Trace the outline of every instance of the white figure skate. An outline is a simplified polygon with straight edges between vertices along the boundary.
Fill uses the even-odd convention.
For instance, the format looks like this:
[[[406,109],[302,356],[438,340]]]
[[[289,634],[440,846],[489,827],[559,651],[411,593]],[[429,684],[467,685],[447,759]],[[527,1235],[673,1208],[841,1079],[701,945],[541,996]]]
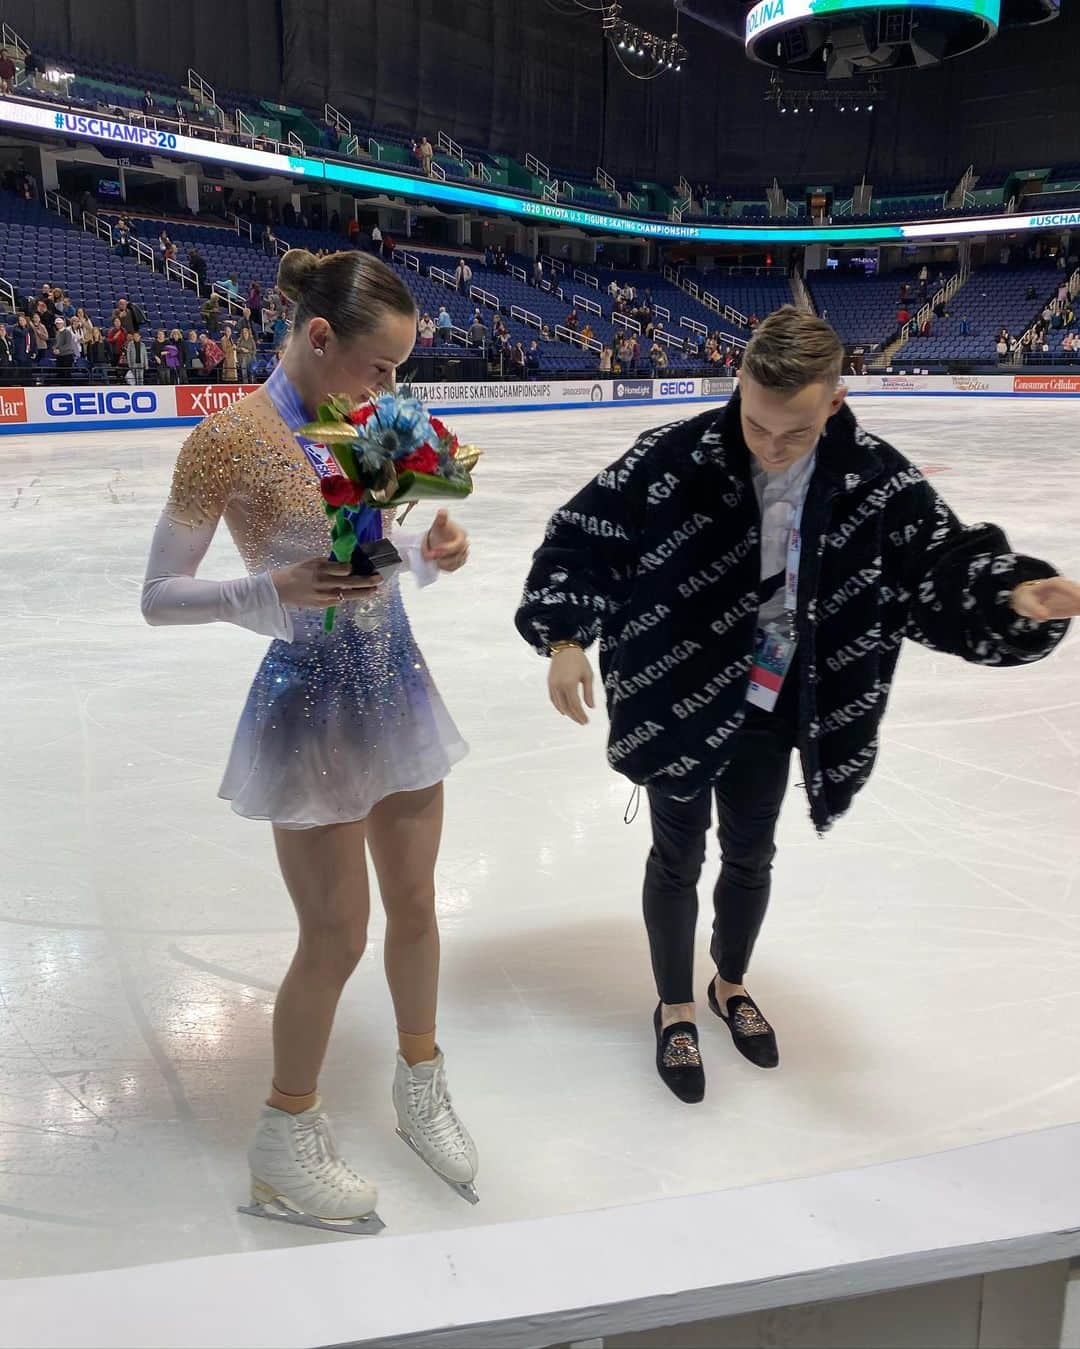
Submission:
[[[378,1194],[374,1186],[354,1172],[340,1157],[328,1118],[317,1101],[314,1107],[295,1116],[268,1106],[264,1109],[248,1152],[251,1180],[252,1205],[239,1208],[241,1213],[342,1233],[374,1236],[385,1227],[375,1211]]]
[[[443,1054],[438,1050],[434,1060],[410,1067],[398,1054],[393,1091],[393,1098],[398,1120],[397,1134],[436,1174],[469,1203],[476,1204],[480,1201],[474,1183],[478,1169],[478,1156],[476,1146],[454,1111],[447,1086]]]

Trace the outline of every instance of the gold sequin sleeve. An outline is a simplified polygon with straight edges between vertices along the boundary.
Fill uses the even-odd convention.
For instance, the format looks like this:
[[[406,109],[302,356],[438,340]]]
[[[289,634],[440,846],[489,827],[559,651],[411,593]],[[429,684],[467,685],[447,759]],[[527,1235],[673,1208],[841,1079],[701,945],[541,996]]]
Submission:
[[[235,419],[226,420],[215,415],[200,423],[185,440],[176,461],[166,513],[172,519],[195,527],[216,522],[221,518],[230,499],[238,489],[242,476],[245,452],[244,437],[239,433]]]

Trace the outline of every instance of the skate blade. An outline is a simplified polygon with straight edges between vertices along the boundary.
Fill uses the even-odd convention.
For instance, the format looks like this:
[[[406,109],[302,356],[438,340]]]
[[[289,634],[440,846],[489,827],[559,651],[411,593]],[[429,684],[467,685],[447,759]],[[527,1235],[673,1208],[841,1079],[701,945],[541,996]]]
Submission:
[[[275,1201],[266,1201],[238,1207],[238,1212],[248,1216],[279,1221],[340,1234],[370,1236],[378,1235],[386,1228],[376,1212],[362,1218],[339,1220],[325,1219],[296,1212]]]
[[[456,1182],[443,1175],[429,1164],[411,1137],[399,1127],[395,1132],[432,1172],[460,1196],[472,1205],[476,1205],[480,1202],[478,1193],[475,1186],[472,1182]]]

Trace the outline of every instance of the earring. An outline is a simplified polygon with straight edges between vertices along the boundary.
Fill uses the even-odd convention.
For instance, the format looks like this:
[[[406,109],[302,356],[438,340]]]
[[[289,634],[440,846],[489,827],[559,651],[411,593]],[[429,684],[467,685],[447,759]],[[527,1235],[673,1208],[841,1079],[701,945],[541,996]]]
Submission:
[[[324,349],[317,347],[313,349],[315,356],[322,357],[324,354]]]

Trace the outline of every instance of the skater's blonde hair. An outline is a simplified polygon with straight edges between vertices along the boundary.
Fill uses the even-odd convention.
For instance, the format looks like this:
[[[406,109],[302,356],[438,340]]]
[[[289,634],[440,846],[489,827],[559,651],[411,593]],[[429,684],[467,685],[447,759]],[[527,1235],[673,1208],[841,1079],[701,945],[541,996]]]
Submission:
[[[818,382],[826,383],[831,387],[837,383],[842,372],[845,352],[839,337],[828,323],[815,315],[788,305],[778,309],[757,326],[746,349],[741,366],[741,373],[749,376],[759,385],[777,392],[794,392]]]

